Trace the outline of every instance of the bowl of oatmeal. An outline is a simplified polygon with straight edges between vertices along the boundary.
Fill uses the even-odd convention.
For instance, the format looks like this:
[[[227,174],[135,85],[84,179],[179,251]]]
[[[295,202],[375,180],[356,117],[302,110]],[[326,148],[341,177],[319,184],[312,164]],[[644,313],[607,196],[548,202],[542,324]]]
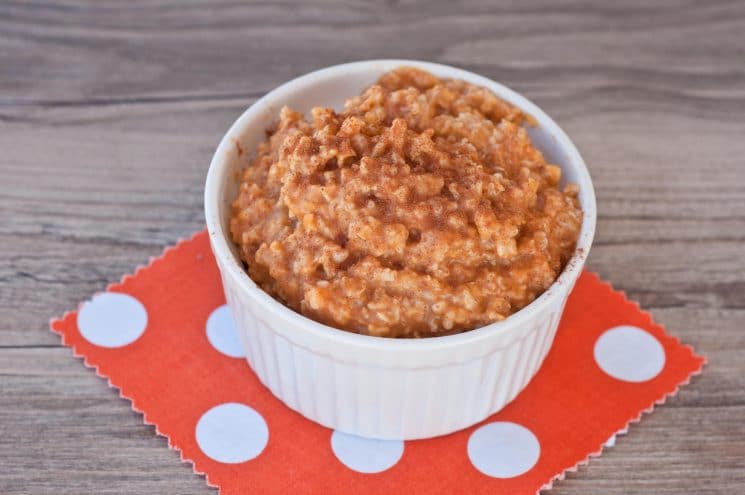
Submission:
[[[447,66],[416,61],[384,60],[344,64],[308,74],[277,88],[252,105],[229,129],[210,164],[205,193],[205,210],[212,247],[247,360],[259,379],[286,405],[324,426],[363,436],[390,439],[410,439],[437,436],[468,427],[511,402],[537,372],[552,343],[566,299],[582,269],[595,231],[595,200],[590,177],[579,153],[563,131],[540,108],[502,85],[472,73]]]

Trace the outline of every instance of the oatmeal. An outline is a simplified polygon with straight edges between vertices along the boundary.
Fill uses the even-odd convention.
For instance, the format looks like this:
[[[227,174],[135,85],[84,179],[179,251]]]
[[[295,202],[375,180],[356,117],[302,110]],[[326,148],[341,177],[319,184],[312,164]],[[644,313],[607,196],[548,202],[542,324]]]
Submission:
[[[530,303],[553,283],[574,251],[583,216],[574,184],[560,189],[561,168],[546,162],[521,125],[530,118],[486,89],[458,80],[441,80],[422,70],[401,68],[383,75],[378,82],[347,101],[342,113],[319,107],[312,109],[309,121],[290,108],[282,108],[278,123],[258,149],[254,160],[243,172],[238,196],[233,204],[230,230],[252,279],[267,292],[296,311],[328,325],[358,333],[388,337],[427,337],[462,332],[505,318]]]

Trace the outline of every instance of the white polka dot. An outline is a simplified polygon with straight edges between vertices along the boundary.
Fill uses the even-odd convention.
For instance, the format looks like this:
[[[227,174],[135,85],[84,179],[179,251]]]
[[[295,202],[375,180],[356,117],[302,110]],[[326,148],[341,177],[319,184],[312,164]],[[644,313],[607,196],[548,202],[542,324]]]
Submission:
[[[480,427],[472,433],[468,441],[467,450],[470,461],[482,473],[495,478],[512,478],[527,472],[536,464],[540,456],[540,443],[534,434],[526,428],[513,422],[493,422]]]
[[[331,437],[331,447],[336,457],[346,466],[355,471],[363,473],[377,473],[387,470],[396,464],[403,455],[404,447],[404,442],[399,440],[381,440],[365,438],[337,431],[334,431]]]
[[[102,347],[115,348],[127,345],[137,340],[146,329],[148,317],[145,307],[135,298],[127,294],[108,292],[95,295],[90,301],[83,304],[77,316],[77,326],[82,336],[91,343]]]
[[[268,443],[269,433],[267,425],[262,416],[251,407],[238,403],[226,403],[214,407],[203,414],[196,425],[195,436],[200,449],[209,457],[219,462],[232,464],[245,462],[259,456]]]
[[[230,357],[239,358],[245,356],[245,352],[238,338],[234,320],[229,308],[227,305],[222,305],[213,311],[208,318],[206,326],[206,331],[207,337],[212,346],[220,352]]]
[[[665,363],[665,351],[659,341],[649,333],[639,328],[631,326],[618,326],[608,330],[599,337],[594,346],[594,358],[600,368],[609,375],[617,379],[629,382],[644,382],[657,376],[664,367]]]
[[[614,434],[606,441],[605,446],[606,447],[614,447],[616,442],[616,435]]]

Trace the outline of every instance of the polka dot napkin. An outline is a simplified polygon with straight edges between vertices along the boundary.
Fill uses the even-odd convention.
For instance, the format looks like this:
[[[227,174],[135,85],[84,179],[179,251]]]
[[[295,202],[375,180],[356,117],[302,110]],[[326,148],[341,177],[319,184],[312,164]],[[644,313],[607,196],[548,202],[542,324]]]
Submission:
[[[534,494],[613,443],[617,435],[701,370],[704,359],[669,335],[644,312],[590,272],[583,274],[570,298],[554,344],[541,370],[515,401],[498,413],[471,428],[440,438],[408,442],[365,439],[323,428],[285,407],[262,386],[247,365],[224,300],[219,275],[204,231],[168,250],[162,256],[50,325],[73,351],[113,385],[176,450],[224,494],[255,493],[445,493]]]

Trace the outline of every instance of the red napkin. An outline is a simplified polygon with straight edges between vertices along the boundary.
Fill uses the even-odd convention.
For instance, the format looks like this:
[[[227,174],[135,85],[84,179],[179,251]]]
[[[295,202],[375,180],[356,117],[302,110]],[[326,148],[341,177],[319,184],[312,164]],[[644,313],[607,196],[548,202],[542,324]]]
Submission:
[[[262,386],[246,363],[234,331],[205,231],[169,249],[152,262],[51,324],[67,346],[130,401],[182,457],[224,494],[255,493],[444,493],[535,494],[602,451],[604,445],[670,395],[701,370],[705,359],[669,335],[633,302],[588,271],[581,276],[569,300],[553,346],[540,371],[515,401],[483,422],[465,430],[435,439],[403,442],[370,440],[327,430],[287,408]]]

